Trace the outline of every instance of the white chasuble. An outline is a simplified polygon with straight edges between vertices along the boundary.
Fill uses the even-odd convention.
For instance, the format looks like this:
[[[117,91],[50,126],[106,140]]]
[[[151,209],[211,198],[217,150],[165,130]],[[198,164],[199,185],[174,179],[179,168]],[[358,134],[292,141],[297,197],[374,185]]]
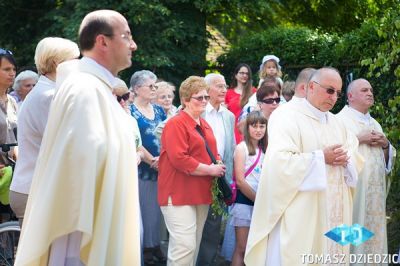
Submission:
[[[390,161],[393,159],[394,149],[390,144],[389,160],[388,164],[385,162],[384,153],[381,147],[375,147],[365,144],[360,144],[358,150],[365,159],[365,165],[360,173],[354,200],[353,223],[357,223],[374,233],[373,237],[364,243],[356,247],[352,247],[351,252],[357,254],[387,254],[386,210],[386,182],[385,178],[386,174],[390,169],[386,169],[386,165],[391,165]],[[345,106],[337,116],[345,125],[351,131],[356,135],[365,130],[383,133],[382,129],[378,122],[368,114],[363,114],[350,107]]]
[[[67,62],[63,64],[74,63],[70,70],[80,70],[71,74],[59,77],[63,63],[58,66],[57,81],[64,81],[57,90],[50,108],[49,117],[32,182],[15,265],[48,265],[50,245],[57,239],[75,232],[80,232],[82,237],[78,249],[78,254],[84,265],[94,266],[105,265],[140,265],[140,217],[138,199],[138,184],[135,145],[131,120],[112,95],[112,85],[102,73],[92,65],[79,59],[79,62]],[[65,69],[69,69],[69,65],[65,65]]]
[[[346,168],[342,166],[335,166],[325,165],[325,170],[320,177],[326,179],[326,188],[322,189],[302,191],[300,188],[313,170],[316,158],[316,153],[331,145],[340,144],[347,150],[358,173],[363,164],[363,160],[357,151],[358,142],[356,137],[348,132],[344,126],[329,112],[323,113],[311,106],[307,101],[303,100],[277,109],[271,116],[268,125],[269,139],[253,213],[247,245],[245,259],[246,265],[267,265],[267,253],[270,234],[278,227],[280,237],[272,236],[279,241],[279,258],[272,259],[285,266],[302,265],[302,255],[307,254],[324,255],[349,254],[349,247],[340,245],[323,235],[333,228],[342,224],[350,225],[352,221],[352,192],[346,181]]]

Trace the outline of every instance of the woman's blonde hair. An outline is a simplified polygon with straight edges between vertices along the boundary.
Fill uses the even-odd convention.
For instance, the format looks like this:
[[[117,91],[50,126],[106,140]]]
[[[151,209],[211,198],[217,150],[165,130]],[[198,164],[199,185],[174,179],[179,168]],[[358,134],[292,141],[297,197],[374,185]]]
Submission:
[[[175,90],[175,86],[172,83],[164,81],[160,81],[155,84],[157,87],[156,93],[157,95],[165,91],[166,90],[170,90],[174,95]]]
[[[179,90],[179,94],[181,102],[183,108],[185,108],[185,106],[184,102],[186,101],[190,101],[190,98],[195,94],[203,90],[207,90],[208,87],[203,77],[195,76],[191,76],[184,80],[181,84]]]
[[[39,42],[36,47],[34,59],[39,74],[55,73],[58,65],[63,62],[71,59],[78,58],[80,54],[78,46],[75,42],[67,39],[56,37],[46,37]]]

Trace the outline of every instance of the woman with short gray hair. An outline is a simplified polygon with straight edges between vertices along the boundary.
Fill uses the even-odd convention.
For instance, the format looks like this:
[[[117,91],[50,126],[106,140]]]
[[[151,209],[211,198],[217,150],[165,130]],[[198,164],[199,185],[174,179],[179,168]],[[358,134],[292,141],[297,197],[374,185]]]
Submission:
[[[37,82],[39,77],[38,74],[33,71],[29,70],[27,70],[20,72],[16,77],[14,82],[13,89],[14,91],[9,95],[12,95],[19,105],[22,103],[28,94],[30,92]]]
[[[157,86],[155,85],[157,78],[155,74],[147,70],[142,70],[134,73],[131,78],[130,83],[132,90],[135,94],[135,98],[133,103],[130,107],[131,115],[137,120],[139,127],[142,140],[142,146],[146,149],[144,158],[138,167],[139,185],[139,195],[144,231],[143,245],[144,249],[144,263],[150,265],[154,265],[156,261],[164,263],[166,259],[160,248],[160,226],[161,212],[157,200],[158,159],[160,152],[160,142],[155,134],[155,130],[159,123],[166,119],[166,115],[162,107],[152,103],[156,97]]]

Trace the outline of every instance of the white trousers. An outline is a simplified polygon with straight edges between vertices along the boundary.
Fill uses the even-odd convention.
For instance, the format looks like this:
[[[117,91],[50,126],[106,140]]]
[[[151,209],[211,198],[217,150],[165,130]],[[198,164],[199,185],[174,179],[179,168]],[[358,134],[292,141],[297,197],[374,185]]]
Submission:
[[[199,250],[203,229],[208,213],[209,205],[194,205],[174,206],[169,202],[169,206],[161,206],[161,210],[163,214],[167,228],[170,234],[168,250],[168,259],[167,266],[195,266],[197,257]]]

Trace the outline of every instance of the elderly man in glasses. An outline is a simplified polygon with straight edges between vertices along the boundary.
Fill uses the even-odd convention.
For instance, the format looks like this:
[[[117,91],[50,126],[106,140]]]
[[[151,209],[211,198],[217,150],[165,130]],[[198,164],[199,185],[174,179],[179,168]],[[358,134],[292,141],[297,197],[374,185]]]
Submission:
[[[232,180],[233,162],[233,154],[235,145],[234,132],[235,118],[233,113],[223,106],[227,90],[227,87],[224,76],[215,73],[211,73],[205,76],[204,80],[208,86],[208,92],[210,99],[202,116],[208,123],[212,129],[216,140],[218,152],[223,162],[226,166],[226,170],[225,177],[230,181]],[[208,216],[204,226],[200,248],[197,263],[198,266],[214,265],[220,240],[221,216],[219,215],[213,215],[211,208],[208,212]]]
[[[327,256],[340,256],[349,254],[349,246],[342,246],[323,235],[328,231],[342,224],[352,225],[352,200],[351,189],[356,186],[358,170],[364,161],[357,151],[358,142],[355,136],[348,131],[329,110],[333,108],[341,92],[342,80],[336,69],[326,67],[316,71],[309,82],[306,97],[299,103],[280,112],[273,113],[269,119],[268,128],[269,139],[257,196],[254,207],[253,216],[246,252],[245,263],[249,265],[302,265],[301,254],[315,254]]]
[[[34,173],[15,265],[140,265],[140,218],[138,196],[138,185],[135,144],[133,136],[134,129],[129,117],[116,101],[112,93],[118,72],[131,66],[132,53],[137,49],[127,21],[120,13],[110,10],[97,10],[86,15],[80,26],[78,38],[83,58],[60,64],[57,69],[56,92],[49,112],[48,121]]]
[[[387,254],[386,217],[386,205],[385,203],[387,194],[386,187],[386,175],[391,171],[393,158],[395,150],[383,133],[381,125],[370,115],[369,110],[374,104],[374,100],[373,89],[370,83],[364,79],[358,79],[351,82],[347,89],[348,106],[344,107],[337,116],[337,117],[343,121],[347,128],[357,136],[360,144],[358,149],[365,159],[365,166],[361,172],[357,185],[354,203],[353,222],[364,226],[375,234],[373,238],[362,245],[352,247],[352,253],[357,254]]]

